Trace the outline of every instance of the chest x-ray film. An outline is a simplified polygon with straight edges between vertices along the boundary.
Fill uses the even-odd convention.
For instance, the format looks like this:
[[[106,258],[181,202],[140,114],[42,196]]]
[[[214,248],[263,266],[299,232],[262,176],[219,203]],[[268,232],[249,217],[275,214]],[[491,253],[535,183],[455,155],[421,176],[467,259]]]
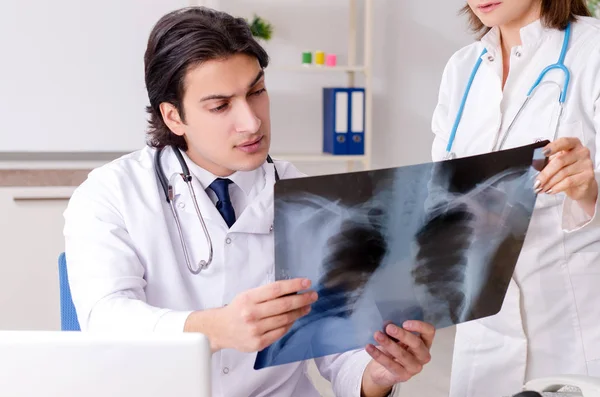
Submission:
[[[397,168],[285,180],[279,181],[275,187],[275,276],[277,280],[308,276],[319,296],[310,313],[296,322],[280,340],[258,353],[255,369],[325,356],[365,347],[367,343],[375,344],[374,333],[390,322],[400,325],[409,318],[432,323],[437,329],[496,314],[500,309],[525,238],[536,200],[534,189],[535,177],[546,163],[540,149],[548,142],[477,156]]]

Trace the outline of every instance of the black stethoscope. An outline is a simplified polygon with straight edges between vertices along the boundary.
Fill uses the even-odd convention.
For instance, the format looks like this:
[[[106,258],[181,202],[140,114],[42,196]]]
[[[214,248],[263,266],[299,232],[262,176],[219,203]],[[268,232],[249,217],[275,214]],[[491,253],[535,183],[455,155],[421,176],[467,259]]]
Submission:
[[[192,176],[185,160],[179,148],[171,146],[182,169],[182,173],[175,173],[168,180],[165,174],[160,160],[164,147],[156,150],[154,161],[154,169],[157,177],[164,191],[166,201],[169,204],[176,223],[187,266],[191,273],[196,275],[211,264],[213,256],[213,248],[211,238],[198,205],[196,196],[192,184]],[[174,177],[181,177],[187,185],[191,195],[193,204],[207,241],[208,249],[208,259],[199,261],[198,267],[192,267],[192,263],[183,234],[180,221],[173,201],[175,194],[172,181]],[[275,178],[276,183],[280,179],[276,168],[274,166]],[[267,157],[267,163],[275,164],[269,154]]]

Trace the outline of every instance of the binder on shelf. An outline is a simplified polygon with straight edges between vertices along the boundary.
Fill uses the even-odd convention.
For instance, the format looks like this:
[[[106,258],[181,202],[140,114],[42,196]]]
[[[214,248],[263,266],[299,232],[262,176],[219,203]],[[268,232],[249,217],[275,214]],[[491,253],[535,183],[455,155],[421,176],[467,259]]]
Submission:
[[[365,119],[365,88],[350,88],[350,135],[348,143],[348,154],[355,155],[363,155],[365,150],[364,145]]]
[[[326,87],[323,90],[323,152],[335,155],[344,155],[348,154],[349,118],[349,94],[346,88]]]
[[[364,155],[365,105],[364,107],[365,88],[345,87],[325,87],[323,90],[323,152],[335,155]]]

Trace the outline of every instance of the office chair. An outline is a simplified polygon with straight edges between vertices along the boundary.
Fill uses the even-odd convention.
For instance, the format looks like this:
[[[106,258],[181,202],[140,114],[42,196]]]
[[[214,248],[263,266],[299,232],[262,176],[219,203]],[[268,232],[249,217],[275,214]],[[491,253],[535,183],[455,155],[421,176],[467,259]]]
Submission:
[[[73,303],[68,280],[65,252],[64,252],[59,255],[58,262],[60,293],[61,324],[61,331],[80,331],[80,326],[77,318],[77,314]]]

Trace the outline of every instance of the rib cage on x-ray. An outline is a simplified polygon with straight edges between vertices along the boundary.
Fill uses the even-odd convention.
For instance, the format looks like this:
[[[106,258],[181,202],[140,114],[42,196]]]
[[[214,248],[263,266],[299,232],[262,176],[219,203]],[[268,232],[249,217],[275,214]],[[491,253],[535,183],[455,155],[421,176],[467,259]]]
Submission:
[[[296,219],[302,219],[295,228],[290,228],[290,243],[285,245],[288,250],[287,255],[295,256],[295,260],[287,261],[304,269],[304,274],[317,281],[315,287],[320,296],[319,302],[313,305],[312,316],[336,313],[337,316],[349,316],[353,310],[352,306],[361,295],[368,281],[380,265],[388,247],[382,230],[385,214],[384,209],[376,206],[371,202],[354,207],[345,206],[340,203],[317,195],[301,194],[288,203],[294,207],[286,211],[282,207],[282,212],[289,214]],[[289,278],[284,273],[280,273],[278,278]],[[291,246],[297,247],[292,254],[289,250]],[[302,242],[310,242],[309,246],[303,246]]]
[[[257,356],[256,368],[322,356],[361,347],[372,342],[372,334],[390,322],[399,324],[408,319],[425,320],[439,328],[495,314],[502,302],[528,227],[536,196],[533,192],[534,177],[538,173],[532,166],[531,147],[508,153],[496,153],[493,161],[471,170],[480,159],[468,159],[365,172],[312,178],[306,185],[302,180],[282,181],[285,189],[276,196],[275,215],[275,279],[309,277],[320,296],[308,315],[297,321],[287,334]]]
[[[427,307],[424,320],[449,325],[492,314],[496,311],[487,307],[488,298],[497,299],[503,295],[513,269],[514,258],[523,242],[529,222],[528,210],[534,204],[530,193],[534,174],[526,169],[512,169],[496,175],[465,192],[456,192],[451,185],[451,176],[441,163],[432,169],[429,193],[425,206],[425,222],[415,236],[417,247],[415,266],[412,272],[419,300]]]
[[[509,278],[502,271],[512,272],[512,266],[502,263],[513,259],[506,250],[519,248],[518,239],[523,239],[528,223],[527,209],[533,177],[525,168],[506,171],[463,191],[457,191],[452,185],[450,172],[440,163],[429,170],[428,185],[418,184],[413,191],[406,181],[423,179],[397,175],[379,181],[374,195],[366,201],[353,205],[346,205],[321,196],[304,193],[295,196],[280,209],[296,219],[294,228],[289,228],[291,241],[285,245],[288,257],[287,264],[311,273],[317,290],[324,299],[315,305],[313,314],[347,316],[352,314],[352,307],[378,270],[384,271],[388,282],[404,283],[403,291],[388,299],[393,301],[401,295],[418,307],[424,320],[445,325],[466,321],[486,311],[485,298],[507,288],[501,281]],[[406,280],[399,280],[408,277],[412,289],[407,291]],[[374,287],[381,286],[382,281],[371,282]],[[302,247],[302,243],[309,241],[309,247]],[[402,205],[393,205],[403,199]],[[405,243],[412,240],[412,246]]]
[[[452,186],[450,170],[444,168],[443,163],[438,163],[425,174],[409,178],[405,175],[393,175],[377,184],[378,188],[370,199],[354,205],[345,205],[321,196],[304,193],[295,196],[281,208],[282,212],[296,219],[294,228],[289,228],[291,242],[285,245],[288,257],[286,264],[311,273],[319,293],[327,295],[327,314],[350,315],[352,311],[351,305],[359,298],[369,282],[378,270],[385,271],[387,282],[405,282],[404,291],[398,293],[419,306],[424,320],[445,325],[466,321],[486,311],[485,298],[505,289],[506,285],[497,282],[508,279],[502,271],[513,272],[510,264],[504,265],[504,261],[511,261],[509,249],[519,249],[518,239],[523,239],[528,225],[528,212],[533,175],[526,169],[514,169],[506,171],[465,190],[457,190]],[[420,182],[413,191],[407,181],[421,180],[426,176],[429,182],[425,185]],[[410,277],[411,291],[406,291],[406,277]],[[402,205],[393,205],[402,199]],[[413,245],[405,244],[412,239]]]

